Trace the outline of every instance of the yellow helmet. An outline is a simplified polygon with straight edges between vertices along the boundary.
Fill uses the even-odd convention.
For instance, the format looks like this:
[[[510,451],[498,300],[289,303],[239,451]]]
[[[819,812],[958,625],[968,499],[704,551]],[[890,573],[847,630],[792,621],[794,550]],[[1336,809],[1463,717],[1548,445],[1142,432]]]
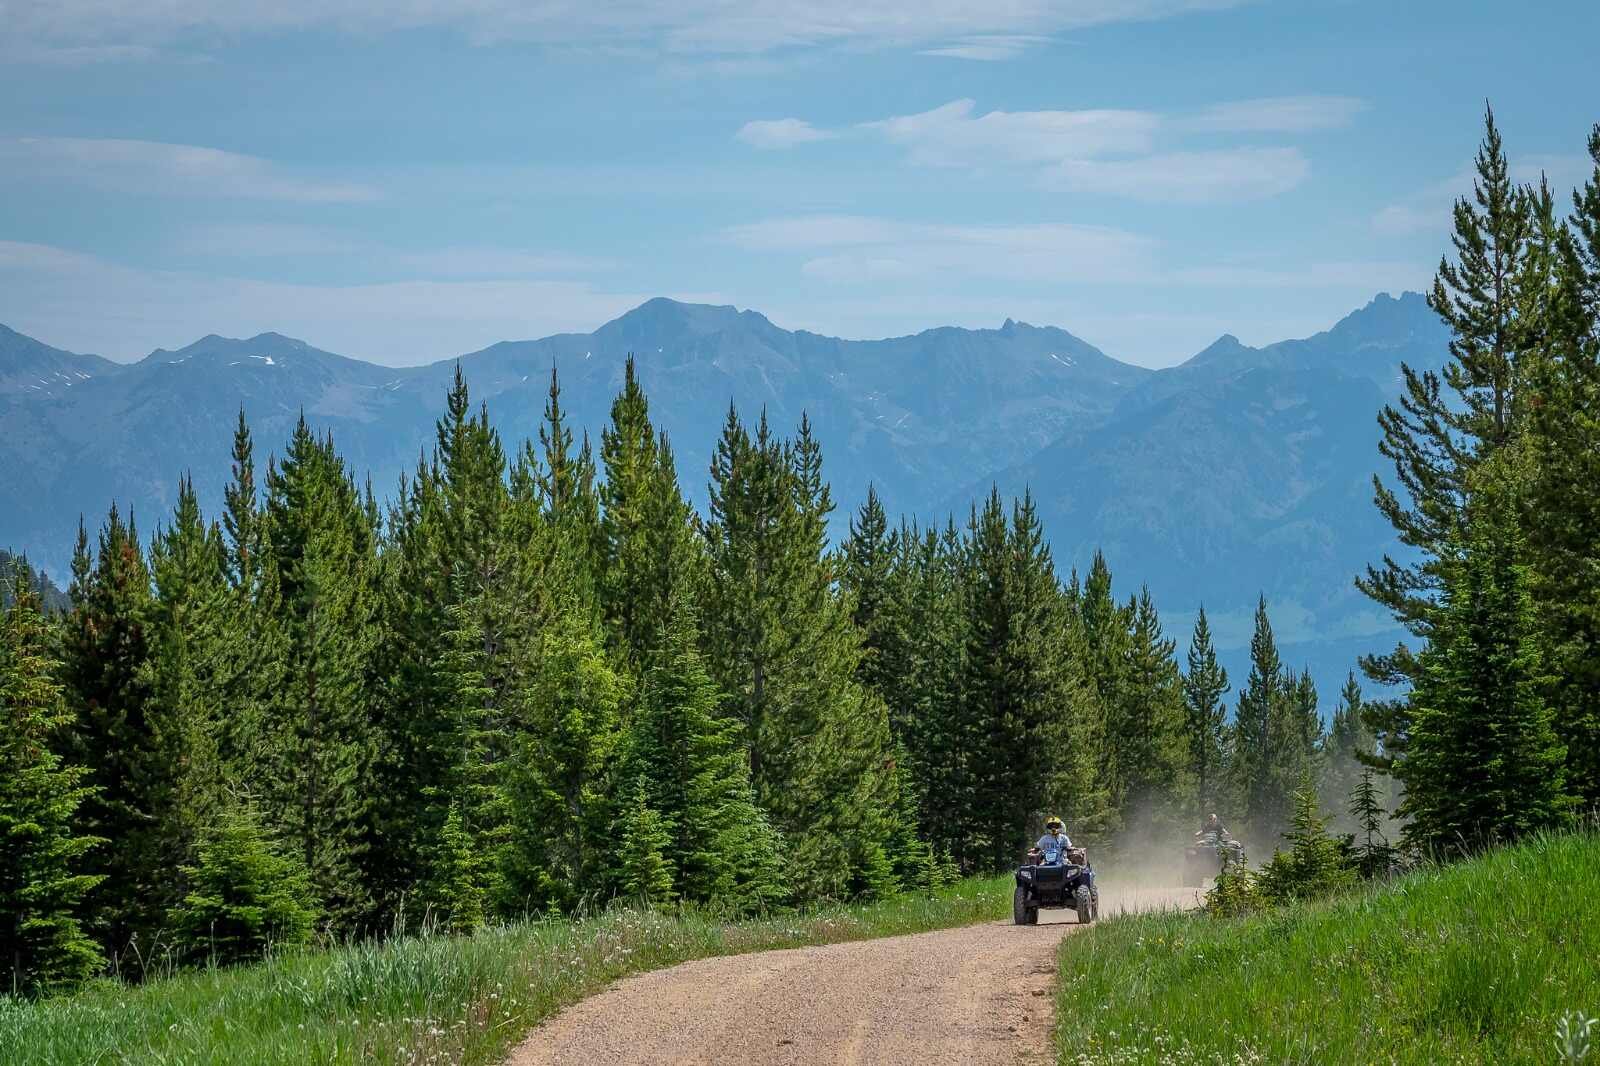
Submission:
[[[1059,828],[1063,826],[1062,820],[1059,817],[1051,816],[1046,819],[1045,824],[1045,828],[1055,827]]]

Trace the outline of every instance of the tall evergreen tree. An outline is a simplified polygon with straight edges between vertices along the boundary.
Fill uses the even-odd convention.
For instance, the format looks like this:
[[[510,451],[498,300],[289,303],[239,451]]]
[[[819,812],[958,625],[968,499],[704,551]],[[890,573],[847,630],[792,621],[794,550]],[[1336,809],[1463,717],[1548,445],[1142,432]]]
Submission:
[[[1400,813],[1410,819],[1404,835],[1412,845],[1443,853],[1468,851],[1562,822],[1571,808],[1563,781],[1565,749],[1555,731],[1547,694],[1552,686],[1529,586],[1522,539],[1509,493],[1485,490],[1470,513],[1465,542],[1456,553],[1442,596],[1442,616],[1421,659],[1422,670],[1411,701],[1415,713],[1406,757],[1394,766],[1406,790]],[[1498,464],[1484,472],[1503,475]]]
[[[505,854],[503,874],[506,894],[500,909],[513,913],[526,910],[568,913],[583,900],[604,898],[615,885],[609,879],[617,799],[616,758],[621,737],[620,710],[628,697],[627,680],[610,666],[587,612],[572,608],[558,615],[539,635],[537,664],[518,696],[522,726],[512,764],[508,769],[513,830]]]
[[[1473,198],[1458,200],[1454,210],[1454,262],[1443,258],[1428,301],[1452,332],[1451,359],[1441,374],[1402,366],[1404,390],[1398,407],[1386,407],[1380,415],[1380,453],[1393,462],[1398,491],[1374,477],[1375,502],[1402,542],[1417,552],[1415,562],[1400,563],[1387,556],[1357,580],[1357,585],[1421,640],[1430,640],[1439,617],[1439,594],[1464,522],[1470,472],[1510,440],[1523,406],[1519,365],[1516,278],[1526,253],[1529,231],[1525,194],[1511,182],[1502,141],[1491,110],[1485,116],[1485,136],[1477,156]],[[1366,713],[1388,757],[1403,755],[1409,731],[1409,704],[1403,700],[1369,703]],[[1416,681],[1419,668],[1414,651],[1401,644],[1391,653],[1362,660],[1367,674],[1382,685]]]
[[[154,925],[183,892],[182,881],[170,873],[191,860],[199,832],[217,806],[224,787],[221,736],[230,704],[226,614],[230,606],[223,542],[217,526],[204,524],[191,480],[184,477],[172,523],[154,539],[149,557],[155,593],[150,616],[150,656],[145,666],[148,698],[145,717],[151,738],[145,790],[147,825],[142,846],[153,869],[142,903]]]
[[[731,409],[712,464],[707,643],[714,678],[728,696],[727,709],[744,727],[756,797],[785,839],[802,898],[832,898],[883,892],[893,880],[885,845],[888,836],[892,754],[884,705],[857,682],[861,639],[835,586],[834,560],[826,551],[826,518],[833,505],[820,471],[820,457],[804,423],[798,444],[789,446],[774,438],[763,416],[753,439]]]
[[[756,909],[784,896],[779,842],[754,799],[747,766],[734,723],[718,715],[719,695],[697,646],[698,633],[689,597],[680,591],[671,601],[672,613],[651,656],[628,737],[622,780],[636,780],[665,840],[669,874],[679,896],[699,902],[720,900]]]
[[[1190,766],[1195,778],[1195,801],[1193,812],[1197,820],[1217,807],[1225,768],[1226,715],[1227,709],[1223,698],[1230,689],[1226,671],[1218,662],[1212,642],[1208,621],[1203,606],[1198,614],[1187,657],[1188,671],[1183,680],[1184,701]]]
[[[867,497],[858,514],[852,517],[840,575],[843,586],[853,596],[852,618],[864,641],[858,679],[890,707],[891,724],[898,738],[903,735],[910,710],[901,688],[909,666],[907,644],[899,596],[905,573],[897,569],[899,531],[889,531],[887,515],[874,486],[869,485]]]
[[[1370,768],[1366,763],[1376,754],[1375,739],[1363,716],[1363,700],[1360,685],[1352,671],[1341,691],[1340,702],[1333,715],[1320,752],[1319,794],[1325,809],[1336,810],[1342,807],[1363,776],[1363,771]],[[1334,824],[1350,828],[1348,824],[1336,818]]]
[[[263,742],[264,798],[286,843],[296,848],[327,914],[342,929],[356,928],[374,915],[368,852],[372,841],[377,737],[374,730],[375,538],[369,515],[330,438],[318,439],[301,417],[282,463],[267,471],[265,558],[273,604],[276,661],[266,667],[281,680],[265,716],[269,733]]]
[[[1251,645],[1251,670],[1240,696],[1236,713],[1236,747],[1234,765],[1239,791],[1245,803],[1245,822],[1261,840],[1274,840],[1286,830],[1292,811],[1294,790],[1305,767],[1298,757],[1303,739],[1291,676],[1286,673],[1279,656],[1263,596],[1258,603]]]
[[[612,404],[610,424],[601,435],[601,455],[605,477],[600,489],[600,592],[609,634],[627,662],[637,668],[647,653],[660,639],[659,627],[666,623],[673,588],[687,583],[696,563],[690,508],[680,491],[672,452],[664,436],[657,436],[649,417],[648,401],[637,378],[632,355],[625,365],[623,388]]]
[[[1127,609],[1132,622],[1129,632],[1128,683],[1124,702],[1117,715],[1115,739],[1126,785],[1125,804],[1142,821],[1148,831],[1158,832],[1171,827],[1180,819],[1188,765],[1182,679],[1174,657],[1175,643],[1164,635],[1158,613],[1147,588],[1143,588]]]
[[[79,817],[85,833],[118,842],[115,848],[98,849],[89,859],[89,870],[106,882],[92,900],[90,930],[112,955],[133,961],[139,954],[126,955],[136,936],[147,946],[160,917],[152,905],[156,880],[165,881],[171,870],[160,866],[150,833],[164,775],[150,720],[151,576],[133,521],[125,522],[113,504],[92,556],[81,524],[73,566],[72,609],[63,634],[63,674],[74,711],[72,761],[87,768],[90,788]]]
[[[26,566],[18,566],[0,626],[0,963],[6,968],[0,987],[12,995],[34,995],[69,990],[102,965],[102,955],[77,920],[78,909],[103,876],[84,872],[85,853],[104,840],[82,832],[77,823],[78,809],[90,792],[83,768],[64,763],[54,748],[58,732],[71,721],[51,655],[46,625]]]
[[[1550,644],[1551,671],[1555,678],[1556,729],[1567,747],[1566,777],[1571,790],[1591,807],[1600,803],[1600,660],[1592,653],[1600,638],[1600,498],[1593,489],[1600,481],[1600,126],[1596,126],[1587,143],[1593,167],[1589,180],[1574,195],[1574,207],[1567,230],[1557,235],[1554,279],[1535,278],[1527,290],[1544,285],[1547,353],[1535,365],[1527,438],[1532,475],[1525,498],[1531,585]],[[1541,230],[1550,226],[1548,217],[1539,218]]]

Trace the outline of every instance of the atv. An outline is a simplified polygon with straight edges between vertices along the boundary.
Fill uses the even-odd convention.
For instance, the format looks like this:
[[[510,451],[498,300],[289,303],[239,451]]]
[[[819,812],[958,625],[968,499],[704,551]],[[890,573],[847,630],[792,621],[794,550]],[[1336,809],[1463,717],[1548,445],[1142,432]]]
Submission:
[[[1244,849],[1238,841],[1214,832],[1207,832],[1185,849],[1183,879],[1183,887],[1202,888],[1207,878],[1216,878],[1231,865],[1244,865]]]
[[[1092,866],[1088,863],[1085,851],[1080,848],[1068,849],[1061,863],[1044,863],[1042,853],[1036,848],[1030,851],[1025,862],[1016,870],[1013,915],[1014,923],[1018,925],[1037,925],[1039,909],[1076,909],[1078,924],[1089,924],[1098,917],[1099,896]]]

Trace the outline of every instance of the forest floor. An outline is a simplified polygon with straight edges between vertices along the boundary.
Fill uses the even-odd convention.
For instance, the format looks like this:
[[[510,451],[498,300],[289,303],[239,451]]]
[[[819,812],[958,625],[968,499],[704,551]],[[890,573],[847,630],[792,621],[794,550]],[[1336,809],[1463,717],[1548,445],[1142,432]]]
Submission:
[[[1054,1059],[1052,1035],[1056,950],[1063,937],[1079,929],[1072,911],[1043,911],[1038,926],[1018,927],[1008,920],[906,936],[702,960],[631,977],[565,1011],[539,1028],[511,1057],[507,1066],[560,1066],[623,1061],[644,1066],[728,1063],[834,1065],[913,1061],[929,1066],[1046,1063]],[[1195,891],[1147,889],[1104,894],[1102,914],[1193,905]]]

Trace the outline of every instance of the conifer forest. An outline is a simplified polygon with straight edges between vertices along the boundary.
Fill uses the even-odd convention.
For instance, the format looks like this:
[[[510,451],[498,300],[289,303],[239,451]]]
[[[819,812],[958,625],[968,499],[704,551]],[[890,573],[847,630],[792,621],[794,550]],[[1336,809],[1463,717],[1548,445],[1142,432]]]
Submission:
[[[462,933],[501,919],[590,914],[618,900],[707,905],[731,916],[889,896],[1011,866],[1049,814],[1105,859],[1178,844],[1213,810],[1258,852],[1326,819],[1353,867],[1461,855],[1575,821],[1600,801],[1600,126],[1587,141],[1595,172],[1574,194],[1512,180],[1492,113],[1428,301],[1455,336],[1444,373],[1407,371],[1400,400],[1381,411],[1374,498],[1405,550],[1351,577],[1415,638],[1356,662],[1341,692],[1318,692],[1308,672],[1279,655],[1267,599],[1257,609],[1248,676],[1227,676],[1200,604],[1156,604],[1131,557],[1062,572],[1031,497],[990,494],[933,525],[888,512],[877,495],[837,522],[824,453],[807,418],[788,426],[730,406],[707,471],[682,471],[631,365],[597,441],[571,423],[553,370],[543,419],[518,440],[501,437],[460,371],[440,403],[434,443],[398,485],[371,485],[303,415],[289,440],[259,440],[240,412],[224,507],[206,514],[186,478],[171,514],[104,513],[83,522],[64,598],[8,555],[0,645],[0,992],[29,997],[71,990],[97,974],[137,982],[153,964],[253,961],[274,945],[380,937],[425,923]],[[1166,631],[1158,607],[1195,617],[1186,647]],[[692,507],[680,478],[706,479],[709,506]]]

